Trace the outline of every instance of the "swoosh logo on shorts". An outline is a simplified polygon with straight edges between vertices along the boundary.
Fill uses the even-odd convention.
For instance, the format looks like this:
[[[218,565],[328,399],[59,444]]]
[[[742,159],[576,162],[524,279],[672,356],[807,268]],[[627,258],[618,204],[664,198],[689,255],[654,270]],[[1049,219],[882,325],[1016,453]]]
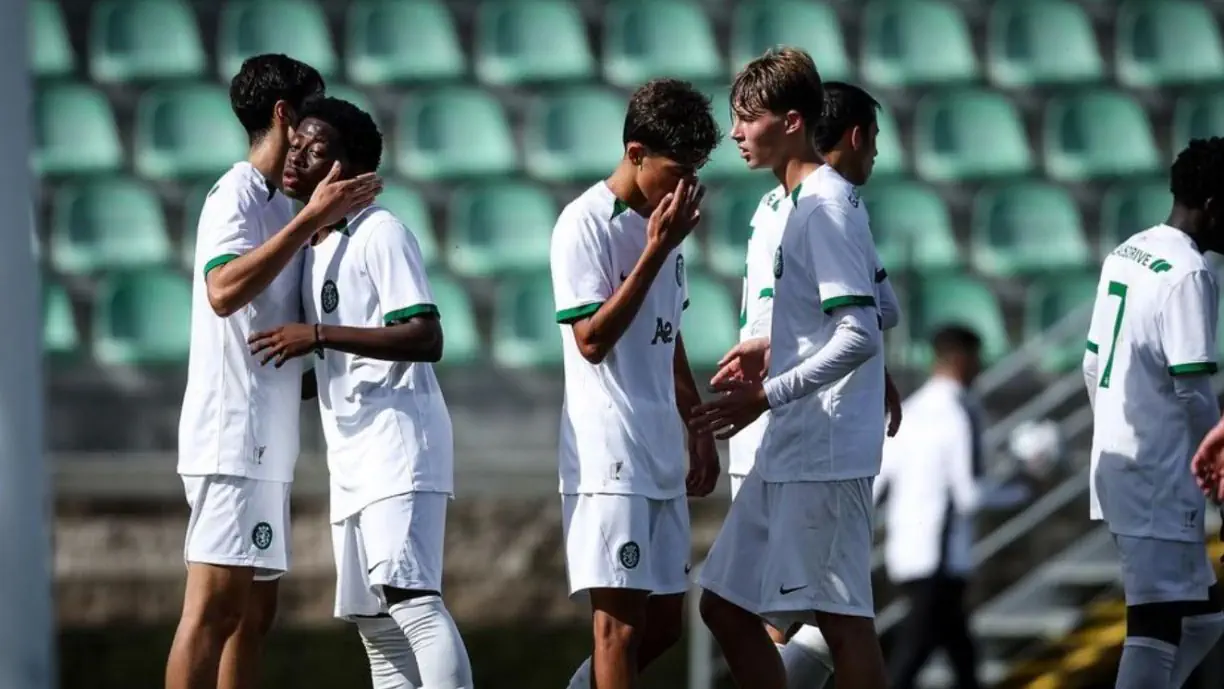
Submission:
[[[779,592],[782,596],[802,589],[807,588],[807,585],[797,586],[799,587],[788,588],[780,585]]]

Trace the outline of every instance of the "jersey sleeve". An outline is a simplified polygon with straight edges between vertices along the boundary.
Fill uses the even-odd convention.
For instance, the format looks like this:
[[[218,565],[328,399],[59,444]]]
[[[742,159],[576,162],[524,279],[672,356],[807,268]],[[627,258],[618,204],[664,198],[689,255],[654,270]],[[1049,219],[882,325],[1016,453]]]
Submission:
[[[1216,373],[1216,332],[1218,316],[1218,294],[1213,277],[1204,269],[1186,275],[1173,285],[1166,297],[1159,319],[1159,333],[1169,372],[1172,376]]]
[[[564,213],[554,229],[550,258],[556,321],[563,324],[573,323],[594,314],[613,293],[614,284],[611,278],[610,260],[605,240],[601,239],[596,227],[589,219],[569,217]]]
[[[393,325],[421,315],[439,315],[424,267],[424,261],[416,238],[407,228],[397,222],[383,222],[372,227],[364,249],[367,272],[377,295],[385,325]]]
[[[821,301],[821,309],[827,313],[844,306],[876,306],[875,293],[875,280],[876,270],[874,250],[859,237],[843,212],[830,204],[824,203],[812,208],[806,222],[809,256],[813,267]]]
[[[220,181],[205,201],[197,228],[197,244],[196,251],[197,267],[206,275],[215,268],[243,255],[256,247],[259,229],[258,216],[261,204],[249,190],[235,187]]]

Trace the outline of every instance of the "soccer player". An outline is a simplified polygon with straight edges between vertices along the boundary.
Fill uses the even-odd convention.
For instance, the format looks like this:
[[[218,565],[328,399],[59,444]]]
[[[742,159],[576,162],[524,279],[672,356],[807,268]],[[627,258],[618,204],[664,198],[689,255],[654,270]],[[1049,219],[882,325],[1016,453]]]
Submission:
[[[1102,266],[1082,369],[1093,410],[1091,517],[1107,523],[1119,552],[1127,609],[1127,633],[1115,686],[1119,689],[1179,689],[1224,632],[1221,592],[1206,552],[1204,522],[1206,503],[1189,468],[1195,449],[1221,417],[1209,378],[1216,370],[1216,339],[1219,295],[1214,273],[1203,253],[1224,249],[1224,138],[1191,141],[1170,168],[1173,207],[1166,222],[1133,235],[1107,256]]]
[[[251,139],[248,159],[233,166],[212,188],[200,214],[195,253],[188,376],[180,420],[178,465],[191,511],[183,552],[188,570],[182,614],[166,667],[166,689],[231,689],[254,686],[262,639],[272,621],[276,606],[277,580],[289,567],[289,493],[299,446],[301,375],[299,368],[262,369],[248,356],[247,335],[296,316],[300,309],[301,248],[316,229],[336,221],[354,205],[368,203],[380,189],[375,176],[321,185],[298,216],[278,188],[290,133],[305,100],[323,92],[324,82],[313,68],[282,55],[262,55],[246,60],[230,85],[232,108]]]
[[[737,139],[750,162],[779,171],[792,206],[773,263],[775,281],[771,337],[739,352],[742,370],[762,371],[765,355],[770,357],[768,379],[727,380],[714,387],[728,394],[699,408],[690,422],[690,430],[730,437],[769,410],[771,415],[752,471],[743,482],[701,574],[703,618],[716,638],[739,687],[783,689],[787,683],[782,660],[759,621],[761,617],[780,630],[797,623],[820,624],[837,670],[839,687],[874,689],[885,687],[884,665],[874,627],[870,572],[872,539],[872,477],[878,472],[885,430],[884,381],[881,320],[876,301],[877,261],[864,207],[855,187],[867,181],[874,159],[877,124],[850,127],[823,166],[811,145],[822,115],[821,83],[811,58],[797,50],[770,52],[746,66],[731,86]]]
[[[398,218],[376,204],[354,209],[343,221],[317,233],[306,253],[301,290],[307,320],[254,334],[250,339],[251,352],[278,369],[296,357],[314,354],[330,476],[332,533],[337,572],[336,616],[355,622],[368,652],[375,689],[465,689],[473,686],[466,648],[441,597],[443,550],[447,504],[453,493],[453,435],[449,413],[432,365],[443,357],[443,332],[417,240]],[[306,199],[337,165],[342,179],[373,173],[381,162],[382,136],[370,116],[350,103],[328,97],[308,104],[290,147],[284,169],[284,190],[292,198]]]
[[[571,595],[587,594],[592,609],[594,651],[573,676],[569,686],[629,689],[641,669],[678,640],[689,566],[690,538],[686,495],[705,496],[715,488],[719,470],[717,452],[710,434],[688,435],[689,465],[686,478],[684,421],[700,401],[681,337],[681,313],[688,300],[682,242],[699,220],[703,190],[695,177],[720,138],[707,99],[686,82],[659,78],[640,87],[630,98],[623,131],[624,156],[610,177],[591,187],[562,210],[552,236],[551,271],[564,355],[565,394],[560,431],[559,461],[567,571]]]

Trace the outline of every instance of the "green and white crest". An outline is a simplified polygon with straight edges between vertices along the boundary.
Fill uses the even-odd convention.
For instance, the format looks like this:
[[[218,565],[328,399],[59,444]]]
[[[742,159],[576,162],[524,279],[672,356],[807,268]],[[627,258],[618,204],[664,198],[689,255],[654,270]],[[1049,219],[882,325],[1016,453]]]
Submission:
[[[622,545],[618,551],[618,558],[621,565],[627,569],[633,569],[637,567],[640,561],[640,548],[636,542],[630,541]]]
[[[271,546],[274,535],[272,527],[266,522],[260,522],[253,527],[252,536],[252,540],[254,545],[260,550],[266,550]]]

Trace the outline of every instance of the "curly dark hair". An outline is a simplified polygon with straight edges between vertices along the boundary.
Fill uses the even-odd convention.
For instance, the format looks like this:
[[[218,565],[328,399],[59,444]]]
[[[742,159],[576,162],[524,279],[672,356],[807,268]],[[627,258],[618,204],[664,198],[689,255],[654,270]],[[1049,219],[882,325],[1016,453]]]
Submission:
[[[880,103],[863,89],[857,86],[842,82],[824,82],[823,87],[823,114],[813,132],[818,152],[824,153],[833,150],[839,143],[845,132],[856,126],[867,128],[876,121]]]
[[[1224,138],[1213,137],[1206,139],[1192,139],[1185,149],[1179,153],[1171,168],[1171,176],[1170,189],[1176,202],[1188,208],[1203,209],[1208,198],[1219,197],[1224,193]]]
[[[710,154],[720,141],[721,133],[712,113],[710,99],[688,82],[674,79],[654,79],[639,87],[630,98],[623,129],[623,143],[638,142],[651,153],[664,156],[677,162],[699,168],[708,160]]]
[[[768,112],[779,116],[793,110],[798,112],[809,134],[819,124],[824,108],[823,84],[814,61],[807,52],[794,47],[783,47],[769,51],[747,64],[736,76],[731,87],[730,104],[733,112],[740,118],[752,120]]]
[[[326,97],[308,101],[301,112],[301,119],[312,118],[328,124],[336,130],[340,138],[339,143],[353,175],[376,171],[381,161],[383,141],[382,136],[372,117],[352,103],[339,99]]]
[[[231,79],[230,91],[231,106],[253,144],[271,129],[275,104],[279,101],[287,101],[298,116],[305,102],[324,93],[325,83],[318,71],[306,64],[282,54],[262,54],[245,59],[238,73]]]

